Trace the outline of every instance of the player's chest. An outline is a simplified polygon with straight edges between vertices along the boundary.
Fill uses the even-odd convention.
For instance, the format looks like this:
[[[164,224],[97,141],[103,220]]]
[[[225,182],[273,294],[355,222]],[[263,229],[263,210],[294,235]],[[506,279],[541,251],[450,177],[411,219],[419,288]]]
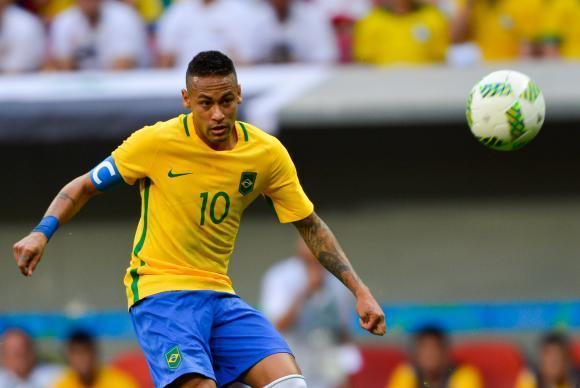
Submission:
[[[268,171],[255,158],[245,155],[233,155],[229,154],[208,156],[202,153],[193,153],[185,157],[177,155],[164,158],[156,167],[154,181],[166,200],[177,203],[186,203],[199,201],[200,198],[206,198],[210,200],[217,195],[226,198],[232,206],[244,208],[262,191],[267,180]]]

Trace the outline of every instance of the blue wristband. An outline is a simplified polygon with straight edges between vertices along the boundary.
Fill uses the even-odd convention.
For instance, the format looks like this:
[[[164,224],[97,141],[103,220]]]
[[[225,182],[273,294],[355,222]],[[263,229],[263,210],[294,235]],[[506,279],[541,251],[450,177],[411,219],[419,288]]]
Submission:
[[[57,218],[53,216],[45,216],[41,221],[33,230],[33,232],[41,232],[46,236],[49,241],[54,233],[55,233],[59,226],[59,222]]]

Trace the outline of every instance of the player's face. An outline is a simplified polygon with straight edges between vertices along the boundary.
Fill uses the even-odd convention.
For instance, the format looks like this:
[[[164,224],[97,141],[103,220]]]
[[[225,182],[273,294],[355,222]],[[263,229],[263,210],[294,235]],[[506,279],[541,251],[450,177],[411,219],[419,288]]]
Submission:
[[[194,77],[189,78],[188,90],[182,90],[183,103],[185,107],[191,109],[195,130],[205,143],[216,150],[231,149],[236,144],[235,125],[238,104],[241,104],[241,89],[234,74],[226,76],[216,76]]]

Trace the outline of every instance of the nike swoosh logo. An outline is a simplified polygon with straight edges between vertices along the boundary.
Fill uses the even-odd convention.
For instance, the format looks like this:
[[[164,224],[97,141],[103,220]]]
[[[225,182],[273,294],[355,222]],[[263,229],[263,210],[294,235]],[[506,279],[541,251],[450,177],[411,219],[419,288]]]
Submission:
[[[171,178],[179,177],[181,176],[193,174],[191,172],[179,173],[173,173],[172,169],[170,169],[168,173],[168,177]]]

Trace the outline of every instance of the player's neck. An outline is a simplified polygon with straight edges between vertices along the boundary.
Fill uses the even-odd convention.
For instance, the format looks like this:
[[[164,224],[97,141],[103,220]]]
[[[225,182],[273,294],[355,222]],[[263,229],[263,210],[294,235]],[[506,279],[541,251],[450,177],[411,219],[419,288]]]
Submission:
[[[233,130],[228,138],[222,142],[217,143],[208,141],[196,128],[195,131],[199,139],[203,141],[207,146],[216,151],[228,151],[234,149],[237,144],[238,140],[237,131],[234,125]]]

